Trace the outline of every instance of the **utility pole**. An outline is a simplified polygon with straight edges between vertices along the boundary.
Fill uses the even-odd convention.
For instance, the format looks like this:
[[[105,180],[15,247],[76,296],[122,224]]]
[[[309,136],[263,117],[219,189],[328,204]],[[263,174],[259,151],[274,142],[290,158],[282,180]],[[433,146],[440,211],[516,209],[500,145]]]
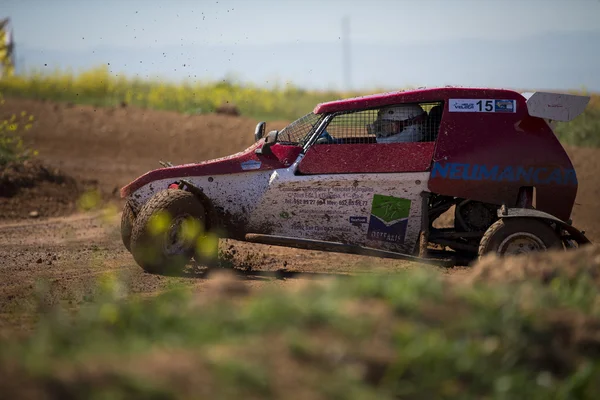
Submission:
[[[347,15],[342,18],[342,55],[344,83],[346,90],[351,90],[351,66],[350,43],[350,28],[349,19]]]

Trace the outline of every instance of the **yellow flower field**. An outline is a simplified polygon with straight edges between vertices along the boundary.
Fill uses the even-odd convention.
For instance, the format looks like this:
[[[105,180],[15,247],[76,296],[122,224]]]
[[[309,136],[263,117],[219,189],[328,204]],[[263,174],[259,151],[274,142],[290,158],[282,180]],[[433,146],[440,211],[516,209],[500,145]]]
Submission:
[[[58,71],[52,74],[33,73],[26,76],[13,76],[0,81],[0,92],[10,96],[46,99],[98,105],[116,105],[122,102],[141,107],[172,110],[188,113],[202,113],[211,112],[224,103],[235,104],[243,115],[267,119],[294,119],[311,111],[317,103],[339,98],[358,95],[360,93],[323,92],[309,91],[288,85],[269,89],[246,84],[227,82],[192,82],[172,83],[156,81],[146,81],[112,75],[106,67],[99,67],[77,75],[67,72]]]

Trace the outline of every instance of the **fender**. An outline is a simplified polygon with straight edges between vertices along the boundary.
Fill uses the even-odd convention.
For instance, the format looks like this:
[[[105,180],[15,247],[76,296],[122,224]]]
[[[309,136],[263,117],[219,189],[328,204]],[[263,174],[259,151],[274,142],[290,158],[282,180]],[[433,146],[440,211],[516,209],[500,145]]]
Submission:
[[[198,198],[201,202],[205,209],[205,213],[208,224],[207,222],[206,230],[215,232],[219,229],[221,229],[221,222],[216,211],[212,202],[209,198],[203,191],[200,187],[198,187],[193,184],[188,180],[184,179],[180,179],[178,187],[182,188],[186,188]]]
[[[590,244],[591,242],[584,234],[584,232],[580,231],[568,223],[557,218],[550,214],[535,209],[515,208],[507,208],[503,205],[498,211],[498,218],[511,218],[515,217],[526,218],[533,218],[542,219],[554,222],[562,229],[568,232],[571,236],[579,245]]]

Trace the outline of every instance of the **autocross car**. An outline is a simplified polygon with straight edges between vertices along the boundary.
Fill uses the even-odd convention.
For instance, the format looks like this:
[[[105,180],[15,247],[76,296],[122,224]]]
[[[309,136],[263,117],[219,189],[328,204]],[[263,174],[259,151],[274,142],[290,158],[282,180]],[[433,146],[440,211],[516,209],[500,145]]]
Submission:
[[[198,255],[198,244],[206,235],[274,245],[442,263],[471,260],[489,253],[513,254],[557,248],[568,249],[590,243],[583,233],[571,225],[570,217],[578,187],[577,176],[570,159],[552,130],[557,122],[572,120],[584,111],[590,97],[546,92],[523,93],[502,89],[444,87],[385,93],[324,103],[280,131],[265,132],[265,122],[257,124],[254,145],[236,154],[214,160],[175,166],[163,162],[163,167],[146,173],[121,189],[121,196],[126,199],[121,226],[123,242],[144,270],[163,273],[169,267],[179,268]],[[454,207],[454,226],[442,229],[433,227],[433,221]],[[168,217],[156,224],[159,215]]]

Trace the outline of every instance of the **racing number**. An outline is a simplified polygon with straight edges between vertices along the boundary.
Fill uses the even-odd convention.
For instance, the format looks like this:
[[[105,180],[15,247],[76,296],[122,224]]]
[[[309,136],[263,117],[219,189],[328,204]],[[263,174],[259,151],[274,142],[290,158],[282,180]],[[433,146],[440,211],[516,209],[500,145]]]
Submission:
[[[489,112],[493,111],[493,100],[486,100],[485,103],[485,111]],[[479,111],[482,111],[482,106],[483,104],[481,100],[480,100],[476,103],[479,109]]]

